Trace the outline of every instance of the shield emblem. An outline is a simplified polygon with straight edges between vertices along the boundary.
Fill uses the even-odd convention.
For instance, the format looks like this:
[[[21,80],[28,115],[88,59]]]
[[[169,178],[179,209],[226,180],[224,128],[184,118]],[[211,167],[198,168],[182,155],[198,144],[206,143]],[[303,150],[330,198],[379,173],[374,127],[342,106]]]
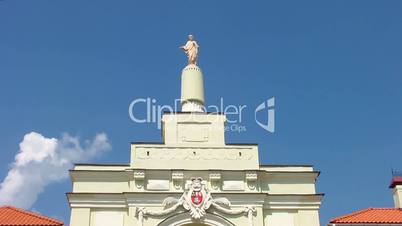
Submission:
[[[191,196],[191,200],[193,204],[198,205],[200,205],[203,201],[203,195],[201,191],[193,191]]]

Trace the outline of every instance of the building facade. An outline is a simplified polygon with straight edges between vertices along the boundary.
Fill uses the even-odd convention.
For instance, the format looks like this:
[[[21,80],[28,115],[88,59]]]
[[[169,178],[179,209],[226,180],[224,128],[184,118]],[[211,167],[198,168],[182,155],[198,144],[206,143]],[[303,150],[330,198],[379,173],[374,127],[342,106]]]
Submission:
[[[309,165],[262,165],[259,161],[258,144],[230,144],[225,142],[225,115],[217,113],[207,113],[203,111],[204,101],[203,74],[198,66],[191,64],[182,70],[182,112],[167,113],[162,116],[162,143],[131,143],[131,163],[118,165],[80,164],[76,165],[70,174],[73,185],[73,192],[67,194],[71,210],[70,226],[235,226],[319,226],[319,209],[323,195],[316,192],[315,183],[319,173]]]

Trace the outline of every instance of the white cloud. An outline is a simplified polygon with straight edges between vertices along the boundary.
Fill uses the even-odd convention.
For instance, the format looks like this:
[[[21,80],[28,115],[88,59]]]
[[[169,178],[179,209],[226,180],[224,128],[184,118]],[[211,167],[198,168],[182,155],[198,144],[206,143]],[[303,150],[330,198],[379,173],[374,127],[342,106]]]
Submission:
[[[75,162],[80,162],[87,161],[107,151],[112,150],[106,134],[102,133],[96,135],[93,140],[86,140],[82,146],[78,138],[65,134],[59,139],[53,138],[47,138],[37,132],[32,132],[25,135],[23,140],[20,144],[20,149],[15,158],[7,175],[0,186],[0,205],[8,204],[28,209],[34,204],[38,196],[48,184],[66,179],[68,176],[68,170],[72,167]]]

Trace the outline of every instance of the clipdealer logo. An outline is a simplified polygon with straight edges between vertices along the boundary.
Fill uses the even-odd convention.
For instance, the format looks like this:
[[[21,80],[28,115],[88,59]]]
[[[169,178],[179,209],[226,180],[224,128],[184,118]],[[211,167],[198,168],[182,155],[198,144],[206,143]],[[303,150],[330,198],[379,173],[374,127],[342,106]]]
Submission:
[[[256,123],[262,128],[269,132],[274,133],[275,131],[275,108],[274,110],[275,104],[275,98],[273,97],[263,102],[255,109],[255,115],[254,113]],[[262,111],[265,110],[266,112],[266,117],[262,117],[267,119],[265,123],[260,121],[261,120],[257,117],[257,113]]]
[[[161,121],[162,115],[166,112],[171,113],[180,111],[180,99],[176,99],[172,105],[161,105],[155,98],[148,97],[144,98],[135,98],[129,105],[128,112],[131,120],[136,123],[145,123],[156,124],[158,129],[161,129]],[[225,114],[227,119],[227,123],[225,126],[225,131],[232,132],[238,132],[238,133],[247,131],[247,127],[243,123],[243,117],[247,109],[247,105],[226,105],[221,97],[219,105],[209,105],[204,107],[205,112],[212,113],[219,112]],[[266,100],[256,107],[254,111],[254,116],[256,124],[265,130],[271,133],[275,133],[275,98],[273,97]]]

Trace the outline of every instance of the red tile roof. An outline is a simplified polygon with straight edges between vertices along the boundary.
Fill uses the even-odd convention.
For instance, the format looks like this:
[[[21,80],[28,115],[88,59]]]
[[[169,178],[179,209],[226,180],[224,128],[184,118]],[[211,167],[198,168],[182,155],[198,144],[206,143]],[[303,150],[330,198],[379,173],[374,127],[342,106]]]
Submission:
[[[350,214],[335,218],[330,221],[331,224],[402,224],[402,209],[396,208],[368,208],[358,211],[354,212]]]
[[[25,210],[10,206],[1,206],[0,209],[0,226],[61,226],[64,224],[61,221],[40,215],[36,213],[30,212]]]

